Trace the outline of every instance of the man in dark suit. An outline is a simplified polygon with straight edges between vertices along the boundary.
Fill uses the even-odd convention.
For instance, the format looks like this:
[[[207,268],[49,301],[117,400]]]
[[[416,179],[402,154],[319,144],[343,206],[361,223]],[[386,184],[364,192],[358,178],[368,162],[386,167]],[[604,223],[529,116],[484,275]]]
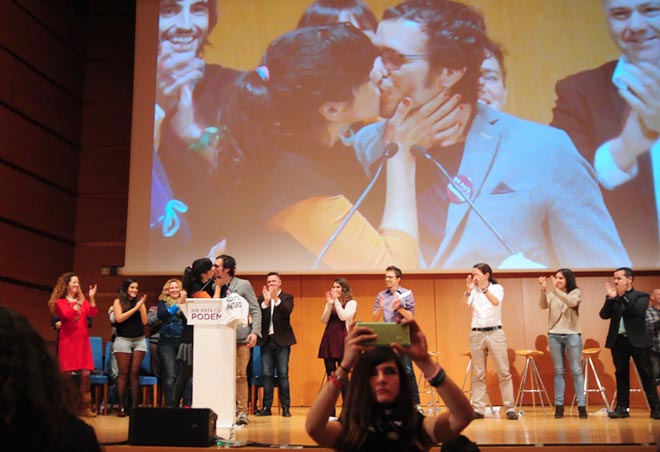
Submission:
[[[622,55],[618,60],[608,62],[597,68],[574,74],[558,82],[556,86],[557,98],[551,124],[567,132],[580,152],[595,168],[608,207],[619,230],[624,245],[635,266],[654,267],[660,262],[660,244],[658,230],[660,179],[660,141],[657,136],[660,131],[660,17],[657,13],[657,4],[646,0],[605,0],[604,4],[611,36]]]
[[[651,411],[651,418],[660,419],[660,402],[654,380],[651,371],[649,355],[652,340],[646,329],[645,319],[649,301],[648,293],[636,291],[632,286],[634,274],[631,268],[621,267],[614,271],[614,286],[606,282],[606,300],[599,314],[602,319],[611,319],[606,341],[606,347],[611,349],[614,364],[617,387],[617,408],[608,414],[610,418],[623,418],[630,417],[628,412],[630,383],[629,378],[629,363],[632,356],[641,379]]]
[[[276,365],[278,378],[280,402],[282,407],[282,415],[290,418],[290,393],[288,371],[291,344],[296,344],[296,339],[290,323],[290,316],[294,306],[294,299],[293,295],[285,293],[281,290],[281,278],[277,272],[270,272],[267,276],[266,283],[258,299],[262,314],[262,333],[261,354],[264,384],[264,397],[262,410],[257,412],[256,416],[270,416],[274,393],[274,370]]]

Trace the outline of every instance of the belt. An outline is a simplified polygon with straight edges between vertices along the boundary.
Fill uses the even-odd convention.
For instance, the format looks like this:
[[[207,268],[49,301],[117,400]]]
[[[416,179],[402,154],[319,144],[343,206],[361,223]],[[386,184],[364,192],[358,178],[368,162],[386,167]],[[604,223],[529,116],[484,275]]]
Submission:
[[[481,328],[472,328],[472,331],[485,332],[493,331],[497,330],[502,329],[502,328],[501,324],[500,326],[487,327]]]

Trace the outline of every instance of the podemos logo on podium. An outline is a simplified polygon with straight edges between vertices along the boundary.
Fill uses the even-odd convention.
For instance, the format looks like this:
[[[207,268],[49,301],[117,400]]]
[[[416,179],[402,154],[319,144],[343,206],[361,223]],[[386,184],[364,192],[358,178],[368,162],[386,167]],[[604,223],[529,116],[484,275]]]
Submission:
[[[220,304],[215,304],[212,306],[200,306],[198,302],[197,304],[191,306],[189,312],[188,318],[196,324],[200,324],[209,323],[214,324],[222,321],[225,314],[225,310]]]

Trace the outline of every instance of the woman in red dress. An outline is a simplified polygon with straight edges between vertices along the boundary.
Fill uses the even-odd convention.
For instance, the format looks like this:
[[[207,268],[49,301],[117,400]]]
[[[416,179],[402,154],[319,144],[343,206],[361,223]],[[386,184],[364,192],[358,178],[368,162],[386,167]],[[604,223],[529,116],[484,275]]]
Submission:
[[[89,379],[90,372],[94,369],[94,364],[89,337],[88,318],[96,316],[97,312],[95,297],[97,285],[89,286],[89,301],[85,298],[80,286],[79,278],[75,273],[67,272],[58,278],[48,303],[51,314],[59,318],[62,324],[59,334],[58,359],[62,373],[80,372],[80,380],[81,406],[83,416],[92,417],[97,415],[91,410],[91,399]]]

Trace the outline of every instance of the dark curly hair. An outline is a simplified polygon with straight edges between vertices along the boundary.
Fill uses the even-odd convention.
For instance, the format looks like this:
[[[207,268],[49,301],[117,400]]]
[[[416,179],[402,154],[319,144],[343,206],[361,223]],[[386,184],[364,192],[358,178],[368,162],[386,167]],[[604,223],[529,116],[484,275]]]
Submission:
[[[485,55],[485,47],[490,40],[486,34],[486,26],[483,16],[474,8],[465,4],[449,0],[409,0],[386,10],[383,15],[383,20],[410,20],[419,24],[428,37],[427,48],[432,69],[438,73],[444,68],[456,70],[466,68],[465,74],[456,84],[453,88],[453,92],[460,93],[465,101],[473,104],[477,102],[479,87],[480,67]]]
[[[73,388],[72,381],[60,372],[57,362],[48,349],[47,344],[30,323],[20,314],[8,308],[0,307],[0,450],[6,451],[23,450],[35,451],[60,450],[68,432],[71,417],[75,415],[77,404],[77,391]]]

